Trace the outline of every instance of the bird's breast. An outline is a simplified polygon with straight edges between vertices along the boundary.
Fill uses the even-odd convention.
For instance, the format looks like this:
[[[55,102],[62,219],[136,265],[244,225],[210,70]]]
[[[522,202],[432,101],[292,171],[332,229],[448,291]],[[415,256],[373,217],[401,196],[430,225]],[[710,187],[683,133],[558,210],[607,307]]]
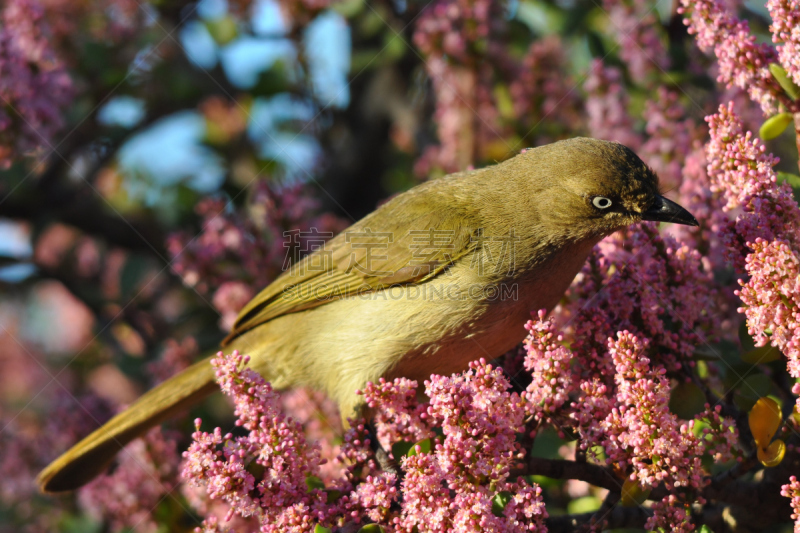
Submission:
[[[424,312],[430,325],[431,335],[420,335],[417,344],[388,373],[388,377],[404,376],[420,381],[428,378],[431,373],[448,374],[464,370],[469,362],[483,357],[490,361],[511,349],[524,339],[526,332],[524,325],[538,309],[552,310],[558,303],[586,260],[593,247],[600,239],[591,239],[564,246],[550,253],[546,259],[533,268],[520,268],[519,271],[500,279],[477,274],[465,261],[451,272],[452,293],[460,295],[461,299],[437,306],[431,304]],[[434,287],[443,283],[438,277],[427,284]]]

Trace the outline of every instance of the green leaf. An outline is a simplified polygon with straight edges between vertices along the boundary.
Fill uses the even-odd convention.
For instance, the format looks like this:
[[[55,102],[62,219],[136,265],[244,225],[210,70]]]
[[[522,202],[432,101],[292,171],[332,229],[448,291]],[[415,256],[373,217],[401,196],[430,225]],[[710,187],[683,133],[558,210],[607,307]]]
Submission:
[[[548,2],[528,0],[519,2],[516,9],[515,18],[529,28],[534,34],[541,35],[548,35],[560,32],[564,26],[564,18],[562,12],[556,7]]]
[[[325,489],[326,495],[327,493],[326,499],[326,503],[331,504],[338,500],[342,496],[342,492],[338,490],[332,489]]]
[[[743,380],[737,389],[737,393],[734,397],[734,402],[742,411],[750,411],[760,397],[768,396],[772,390],[772,384],[770,378],[762,373],[757,373],[749,376]]]
[[[793,115],[790,113],[779,113],[767,119],[762,125],[759,131],[759,136],[764,140],[770,140],[779,136],[793,121]]]
[[[559,451],[560,447],[569,441],[561,439],[556,431],[550,427],[546,427],[537,433],[531,452],[531,456],[536,457],[540,457],[548,459],[560,459]]]
[[[694,383],[688,382],[684,382],[679,384],[672,390],[670,399],[669,410],[683,420],[691,420],[699,413],[703,411],[706,400],[705,396],[701,390]]]
[[[570,514],[582,514],[596,511],[601,507],[602,501],[598,498],[594,496],[585,496],[570,501],[567,505],[567,512]]]
[[[324,527],[318,524],[317,524],[314,529],[314,533],[332,533],[332,529]]]
[[[742,355],[742,360],[747,363],[752,364],[761,364],[771,362],[781,358],[781,350],[768,344],[767,345],[750,350]]]
[[[800,176],[794,174],[778,171],[777,176],[779,183],[787,182],[793,188],[800,188]]]
[[[335,2],[330,8],[346,18],[353,18],[363,11],[364,4],[363,0],[342,0],[344,1]]]
[[[713,530],[706,525],[702,525],[699,530],[699,533],[714,533]]]
[[[738,334],[739,339],[741,346],[744,351],[748,351],[755,348],[755,344],[748,330],[746,322],[742,321],[739,327]]]
[[[318,477],[312,475],[308,475],[305,480],[307,487],[308,493],[315,489],[325,490],[324,482]]]
[[[58,531],[65,533],[99,533],[102,529],[102,524],[93,520],[87,516],[81,515],[76,516],[72,515],[65,515],[59,522],[59,527]]]
[[[384,533],[383,529],[380,525],[376,524],[369,524],[359,529],[357,533]]]
[[[785,172],[777,171],[777,179],[779,184],[786,182],[792,188],[794,197],[797,202],[800,203],[800,176],[793,174]]]
[[[508,491],[502,491],[495,494],[492,499],[492,512],[494,515],[499,517],[503,516],[503,512],[508,503],[510,502],[513,497],[512,493]]]
[[[419,445],[420,449],[419,453],[427,454],[431,452],[432,448],[432,441],[429,437],[428,439],[424,439],[418,442],[409,450],[407,455],[410,457],[417,455],[416,447]]]
[[[523,477],[524,481],[531,485],[538,485],[544,488],[548,488],[558,486],[562,484],[561,480],[554,479],[539,475],[525,475]]]
[[[800,95],[800,89],[787,74],[784,68],[780,65],[776,63],[769,64],[769,69],[773,76],[791,99],[796,100]]]
[[[400,458],[408,454],[410,450],[412,450],[414,446],[414,443],[409,441],[399,441],[392,444],[391,451],[392,455],[398,462]]]
[[[206,21],[205,25],[209,33],[217,44],[222,45],[227,44],[237,37],[238,32],[236,22],[231,16],[225,16],[218,19]]]

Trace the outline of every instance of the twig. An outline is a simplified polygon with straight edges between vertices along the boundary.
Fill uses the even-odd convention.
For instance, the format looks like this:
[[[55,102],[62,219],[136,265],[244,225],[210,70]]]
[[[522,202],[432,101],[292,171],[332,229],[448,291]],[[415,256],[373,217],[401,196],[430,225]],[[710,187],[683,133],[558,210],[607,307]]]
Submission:
[[[595,486],[605,488],[612,492],[619,493],[622,483],[606,468],[586,462],[580,462],[565,460],[559,460],[530,457],[524,468],[513,470],[510,475],[511,479],[521,476],[534,474],[556,479],[575,479],[583,481]]]
[[[620,496],[609,494],[600,509],[595,512],[555,517],[551,517],[546,520],[547,529],[549,533],[570,533],[584,529],[588,529],[587,526],[601,526],[602,530],[628,528],[643,528],[648,518],[652,515],[652,511],[641,506],[627,507],[616,505]]]

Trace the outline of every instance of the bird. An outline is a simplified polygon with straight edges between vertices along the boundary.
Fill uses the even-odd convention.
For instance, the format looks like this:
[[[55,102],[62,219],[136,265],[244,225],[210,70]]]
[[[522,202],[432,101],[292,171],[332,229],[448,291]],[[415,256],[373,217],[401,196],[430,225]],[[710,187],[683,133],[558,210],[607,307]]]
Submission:
[[[433,374],[446,375],[464,370],[472,360],[497,358],[525,339],[524,325],[534,310],[553,310],[597,243],[606,236],[640,221],[656,221],[698,226],[697,220],[684,208],[660,194],[658,176],[632,150],[616,142],[579,137],[530,148],[503,162],[426,181],[391,199],[285,271],[244,306],[221,348],[250,355],[249,364],[277,389],[302,386],[322,391],[337,402],[343,417],[359,409],[358,391],[369,382],[400,377],[423,381]],[[217,390],[213,368],[207,357],[151,390],[47,466],[36,479],[42,493],[74,490],[100,474],[122,447],[148,429]]]

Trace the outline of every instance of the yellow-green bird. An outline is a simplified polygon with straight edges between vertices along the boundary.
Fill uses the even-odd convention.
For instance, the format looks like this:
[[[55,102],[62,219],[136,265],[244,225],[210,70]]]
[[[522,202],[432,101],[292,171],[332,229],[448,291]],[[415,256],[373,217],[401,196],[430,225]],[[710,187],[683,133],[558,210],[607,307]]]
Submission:
[[[352,413],[360,399],[354,392],[372,380],[402,376],[422,381],[433,373],[447,374],[464,370],[472,359],[497,357],[518,344],[526,336],[523,326],[533,310],[554,308],[598,241],[627,225],[646,220],[698,225],[692,214],[659,194],[658,177],[629,149],[621,144],[586,138],[575,138],[531,149],[495,166],[452,174],[415,187],[395,197],[283,273],[243,308],[230,335],[223,341],[224,350],[250,354],[250,365],[278,389],[302,385],[323,391],[337,402],[344,416]],[[125,444],[182,408],[193,404],[216,389],[212,367],[207,358],[156,387],[50,464],[37,478],[42,491],[53,492],[78,488],[99,474]]]

